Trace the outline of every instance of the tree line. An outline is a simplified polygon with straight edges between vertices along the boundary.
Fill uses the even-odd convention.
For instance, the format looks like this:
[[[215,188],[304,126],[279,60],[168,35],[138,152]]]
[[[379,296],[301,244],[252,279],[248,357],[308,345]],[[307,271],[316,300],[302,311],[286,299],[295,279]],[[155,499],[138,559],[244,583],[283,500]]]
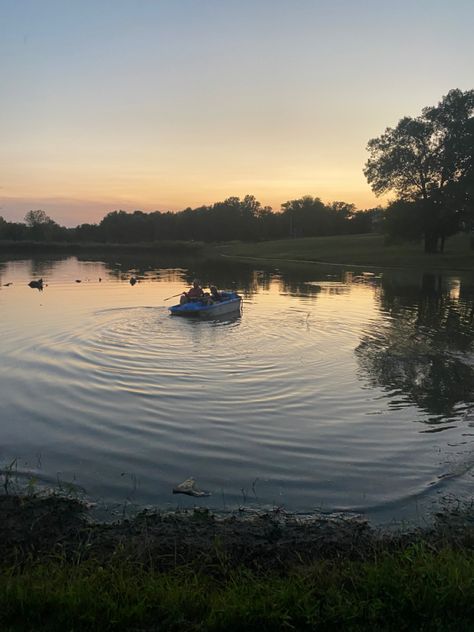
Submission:
[[[231,197],[211,205],[174,212],[112,211],[97,224],[82,224],[73,229],[60,226],[41,210],[28,211],[24,223],[8,222],[0,217],[0,239],[15,240],[126,243],[178,240],[211,242],[236,240],[251,241],[288,238],[367,233],[376,229],[383,230],[391,241],[423,240],[426,253],[442,252],[446,238],[462,230],[474,230],[474,90],[462,91],[454,88],[435,106],[425,107],[418,117],[403,117],[394,128],[387,128],[382,135],[368,141],[369,158],[364,169],[365,176],[376,195],[391,193],[396,195],[383,211],[380,207],[363,211],[357,210],[353,204],[342,202],[323,203],[320,198],[309,195],[283,203],[278,213],[260,203],[252,194],[243,198]]]
[[[295,237],[307,237],[346,234],[357,234],[371,232],[381,220],[382,209],[357,210],[354,204],[339,202],[324,204],[319,197],[306,196],[283,203],[280,211],[276,212],[270,207],[264,206],[252,195],[246,195],[243,199],[232,196],[221,202],[193,209],[189,208],[179,212],[163,211],[145,212],[141,211],[127,212],[119,210],[108,213],[98,224],[81,224],[74,228],[67,228],[59,225],[42,210],[32,210],[27,213],[24,222],[8,222],[0,217],[0,240],[19,240],[116,243],[142,243],[166,240],[182,240],[211,242],[236,240],[257,241]]]

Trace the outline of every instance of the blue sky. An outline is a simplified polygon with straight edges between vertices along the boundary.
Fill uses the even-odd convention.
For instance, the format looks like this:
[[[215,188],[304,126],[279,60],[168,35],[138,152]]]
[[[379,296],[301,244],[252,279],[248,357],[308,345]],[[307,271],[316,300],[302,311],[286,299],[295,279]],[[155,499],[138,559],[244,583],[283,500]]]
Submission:
[[[219,1],[213,0],[61,0],[0,0],[0,72],[2,104],[0,158],[0,214],[7,219],[21,218],[29,208],[40,208],[67,225],[98,220],[108,209],[178,209],[249,193],[277,209],[283,201],[309,193],[326,201],[345,200],[365,209],[378,203],[362,175],[367,141],[406,115],[417,115],[423,106],[435,104],[452,88],[474,89],[474,1],[331,2],[288,0]]]

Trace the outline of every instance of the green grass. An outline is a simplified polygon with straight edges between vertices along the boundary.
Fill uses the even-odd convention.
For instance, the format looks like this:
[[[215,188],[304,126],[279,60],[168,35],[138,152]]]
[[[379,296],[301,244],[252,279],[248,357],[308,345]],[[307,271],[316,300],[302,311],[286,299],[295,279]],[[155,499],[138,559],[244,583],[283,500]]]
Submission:
[[[414,267],[429,270],[474,270],[474,251],[470,247],[470,236],[466,234],[459,234],[447,240],[445,247],[445,253],[428,255],[424,253],[422,244],[409,243],[386,246],[382,235],[367,234],[363,235],[353,235],[292,239],[254,243],[232,243],[221,247],[221,253],[230,256],[268,260],[312,261],[352,265],[378,267]]]
[[[206,574],[192,567],[183,567],[163,573],[116,558],[104,567],[93,561],[74,563],[59,559],[4,571],[0,577],[0,627],[1,631],[34,630],[62,631],[91,630],[112,630],[209,631],[336,630],[474,630],[474,552],[461,552],[446,548],[434,553],[425,544],[416,544],[396,553],[384,553],[366,562],[343,560],[325,561],[295,568],[283,576],[269,573],[259,574],[243,569],[218,568]]]
[[[104,256],[114,253],[155,256],[165,254],[205,256],[212,259],[223,254],[232,257],[278,262],[289,261],[322,262],[355,266],[372,267],[416,268],[424,270],[474,270],[474,249],[470,248],[470,236],[466,234],[459,234],[447,240],[444,253],[428,255],[424,253],[422,244],[409,243],[386,246],[382,235],[366,234],[280,240],[264,242],[232,242],[224,244],[212,244],[206,245],[201,242],[183,241],[167,241],[133,244],[119,244],[48,242],[10,242],[0,241],[0,254],[34,254],[38,253],[59,254],[99,254]]]

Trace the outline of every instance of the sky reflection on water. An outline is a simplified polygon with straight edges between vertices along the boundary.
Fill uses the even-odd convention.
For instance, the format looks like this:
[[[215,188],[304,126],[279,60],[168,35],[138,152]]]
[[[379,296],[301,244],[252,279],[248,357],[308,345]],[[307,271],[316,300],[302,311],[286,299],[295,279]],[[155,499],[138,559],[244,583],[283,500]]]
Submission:
[[[132,503],[170,507],[204,504],[217,509],[234,508],[243,503],[259,507],[283,506],[296,512],[318,509],[363,511],[381,520],[411,515],[453,493],[463,495],[472,480],[474,421],[474,276],[438,276],[409,272],[391,272],[380,275],[313,266],[280,270],[270,267],[196,261],[157,261],[123,256],[107,262],[70,259],[17,260],[0,262],[0,393],[2,404],[0,466],[17,459],[19,481],[34,477],[44,485],[73,484],[85,489],[87,496],[106,504]],[[213,322],[189,321],[169,317],[166,298],[181,291],[195,276],[224,288],[236,288],[245,296],[242,316]],[[171,495],[172,487],[191,475],[198,479],[200,486],[214,493],[204,501]],[[28,280],[43,277],[44,292],[28,288]],[[141,280],[133,288],[128,281],[133,274]]]

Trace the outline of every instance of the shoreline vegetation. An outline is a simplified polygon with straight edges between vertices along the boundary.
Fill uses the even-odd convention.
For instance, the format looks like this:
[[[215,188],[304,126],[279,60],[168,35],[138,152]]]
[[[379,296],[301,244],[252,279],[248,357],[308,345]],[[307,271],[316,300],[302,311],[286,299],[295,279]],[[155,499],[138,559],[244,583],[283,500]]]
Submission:
[[[372,268],[414,268],[428,270],[474,270],[474,251],[471,247],[470,236],[465,233],[459,233],[446,241],[445,252],[439,253],[425,254],[421,242],[387,245],[383,236],[375,234],[350,235],[291,239],[258,243],[246,243],[242,242],[224,245],[219,248],[220,252],[229,257],[252,260],[272,261],[276,263],[313,263],[346,266],[362,266]]]
[[[351,517],[317,515],[305,520],[278,510],[248,515],[241,513],[222,518],[203,509],[170,513],[143,511],[132,519],[114,523],[94,523],[89,519],[86,506],[77,500],[58,496],[24,496],[0,495],[0,626],[2,630],[166,630],[343,630],[471,630],[474,612],[474,506],[454,507],[436,515],[433,526],[410,530],[375,530],[366,521]]]
[[[87,253],[96,254],[143,254],[147,255],[176,254],[196,255],[203,249],[204,243],[195,241],[167,240],[151,242],[127,243],[73,242],[38,241],[29,240],[25,241],[0,240],[0,254],[23,254],[27,255],[44,254],[63,254],[70,255]]]
[[[382,235],[371,233],[358,235],[345,235],[288,239],[258,242],[220,242],[209,244],[197,241],[164,241],[133,243],[128,244],[87,242],[76,243],[32,241],[0,241],[0,255],[31,255],[42,254],[61,255],[89,254],[93,255],[128,254],[148,256],[175,255],[197,257],[213,260],[223,256],[237,260],[259,261],[281,265],[286,263],[319,264],[346,266],[359,266],[375,268],[412,268],[441,271],[474,271],[474,250],[472,246],[472,237],[466,233],[460,233],[448,239],[443,253],[425,254],[422,242],[387,245]]]

